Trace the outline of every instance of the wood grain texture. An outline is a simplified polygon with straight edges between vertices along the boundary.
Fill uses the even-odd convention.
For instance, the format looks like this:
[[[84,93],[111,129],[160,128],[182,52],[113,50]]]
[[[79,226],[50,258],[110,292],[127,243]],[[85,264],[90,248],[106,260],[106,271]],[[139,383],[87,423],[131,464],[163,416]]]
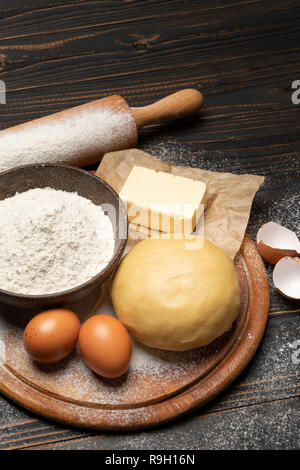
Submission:
[[[299,443],[297,438],[298,430],[295,418],[299,413],[299,402],[294,398],[260,405],[256,405],[215,414],[208,413],[203,415],[190,418],[188,422],[182,421],[169,425],[168,432],[164,427],[151,432],[131,433],[122,436],[109,433],[98,436],[91,436],[84,438],[80,436],[66,441],[48,444],[41,444],[34,449],[40,450],[44,449],[67,450],[81,449],[90,450],[125,450],[129,452],[134,449],[164,450],[168,449],[189,450],[199,449],[204,450],[253,449],[257,450],[274,449],[274,439],[276,439],[278,449],[294,449]]]
[[[267,179],[255,199],[247,231],[254,241],[258,227],[269,220],[277,221],[299,232],[300,178],[299,136],[300,126],[299,107],[291,103],[291,82],[300,78],[298,55],[300,47],[299,31],[300,4],[295,0],[232,0],[228,2],[213,0],[208,3],[201,0],[94,1],[2,0],[0,4],[0,78],[7,82],[7,106],[0,105],[0,129],[118,92],[126,98],[131,106],[142,106],[184,87],[194,87],[204,94],[205,104],[198,117],[167,125],[155,125],[143,131],[138,144],[141,148],[174,163],[237,173],[263,174]],[[204,410],[195,412],[191,417],[160,430],[128,436],[104,436],[74,439],[82,434],[40,420],[16,406],[4,397],[0,398],[1,446],[19,448],[43,445],[56,449],[56,442],[63,440],[62,448],[103,448],[115,445],[121,448],[175,448],[183,445],[187,448],[299,448],[295,427],[299,386],[299,365],[292,362],[290,345],[299,338],[299,304],[283,298],[273,289],[270,266],[266,266],[272,291],[268,327],[262,343],[252,362],[234,384]],[[9,429],[11,443],[4,444]],[[210,431],[211,440],[208,444],[204,436]],[[228,414],[225,420],[223,410]]]
[[[131,109],[138,129],[157,122],[161,122],[182,119],[198,113],[203,104],[203,95],[197,89],[183,89],[165,97],[149,105],[141,107],[132,107]]]

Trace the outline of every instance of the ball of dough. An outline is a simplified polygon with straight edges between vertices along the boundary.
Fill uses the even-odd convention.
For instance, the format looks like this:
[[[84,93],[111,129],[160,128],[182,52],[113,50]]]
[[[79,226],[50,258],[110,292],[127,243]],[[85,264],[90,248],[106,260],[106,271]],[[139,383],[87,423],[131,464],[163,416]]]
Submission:
[[[192,244],[182,240],[147,239],[140,242],[124,257],[116,273],[112,286],[112,300],[116,314],[136,339],[147,346],[170,350],[183,351],[207,345],[230,328],[238,314],[240,305],[240,291],[238,278],[233,262],[225,252],[205,239],[199,249],[192,249]]]

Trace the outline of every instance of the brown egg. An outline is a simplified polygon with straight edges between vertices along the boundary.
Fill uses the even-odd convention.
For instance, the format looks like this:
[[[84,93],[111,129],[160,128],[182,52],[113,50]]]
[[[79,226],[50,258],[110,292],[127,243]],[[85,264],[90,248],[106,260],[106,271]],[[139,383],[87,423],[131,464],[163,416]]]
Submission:
[[[127,331],[123,324],[115,318],[110,316],[109,315],[96,315],[88,319],[82,326],[79,335],[79,348],[82,356],[87,365],[96,373],[107,378],[117,378],[126,372],[129,366],[132,350],[131,340]]]
[[[24,345],[29,355],[35,360],[42,363],[51,363],[61,360],[69,354],[75,346],[78,336],[80,328],[80,323],[78,317],[71,311],[66,309],[58,308],[43,312],[33,317],[26,327],[24,333]]]

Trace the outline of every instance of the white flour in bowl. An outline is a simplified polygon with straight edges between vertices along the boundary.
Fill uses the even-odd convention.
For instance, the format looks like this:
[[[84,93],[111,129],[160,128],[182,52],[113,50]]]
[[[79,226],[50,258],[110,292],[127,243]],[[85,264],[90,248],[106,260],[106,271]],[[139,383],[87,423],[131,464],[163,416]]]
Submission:
[[[109,262],[113,255],[115,242],[112,223],[100,206],[96,206],[89,200],[76,194],[49,188],[30,190],[0,201],[0,288],[19,294],[35,295],[48,294],[58,292],[75,287],[87,281],[101,271]]]

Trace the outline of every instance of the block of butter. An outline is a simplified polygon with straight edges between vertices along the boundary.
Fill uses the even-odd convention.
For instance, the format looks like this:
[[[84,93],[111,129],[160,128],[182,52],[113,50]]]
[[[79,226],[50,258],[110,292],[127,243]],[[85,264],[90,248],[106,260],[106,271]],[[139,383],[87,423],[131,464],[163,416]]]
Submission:
[[[202,182],[164,172],[158,171],[143,167],[133,166],[133,167],[119,194],[126,206],[129,221],[135,224],[140,225],[164,232],[175,233],[192,233],[203,211],[203,207],[206,191],[206,184]]]

